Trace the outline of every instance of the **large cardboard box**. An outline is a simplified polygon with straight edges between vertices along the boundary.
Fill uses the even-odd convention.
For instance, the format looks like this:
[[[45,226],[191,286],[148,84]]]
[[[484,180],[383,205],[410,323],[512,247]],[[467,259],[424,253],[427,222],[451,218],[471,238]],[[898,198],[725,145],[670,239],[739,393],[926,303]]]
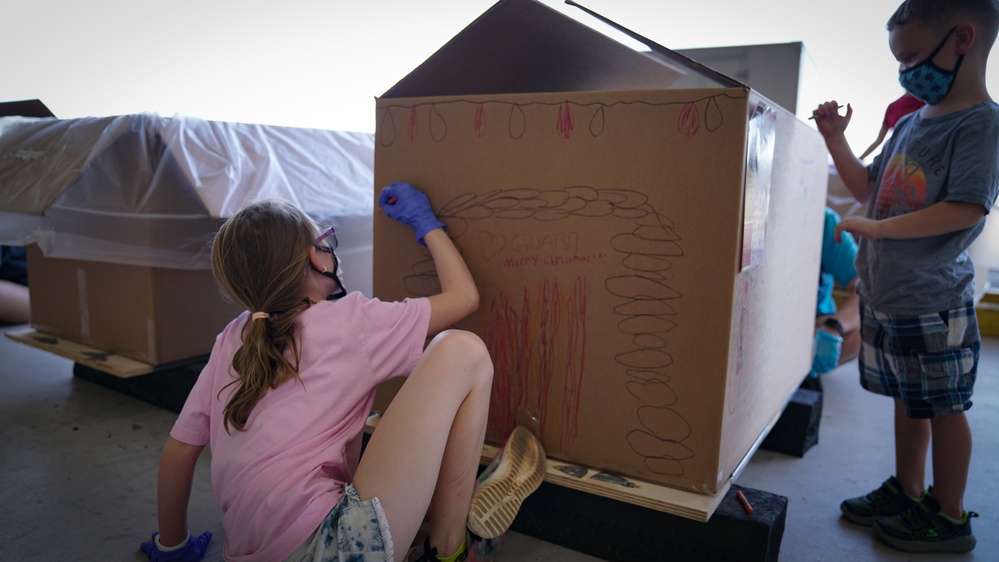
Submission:
[[[647,40],[655,56],[626,47],[589,27],[531,0],[502,0],[377,100],[375,185],[405,180],[425,190],[473,273],[482,295],[479,313],[459,326],[479,333],[487,344],[496,365],[487,439],[500,443],[517,423],[535,423],[550,457],[700,493],[719,491],[761,439],[809,368],[827,174],[825,147],[817,131],[755,91]],[[410,228],[376,215],[373,293],[387,299],[430,294],[439,289],[427,251],[413,242]],[[672,90],[669,85],[687,71],[714,77],[718,88]],[[384,409],[394,391],[385,387],[377,406]]]
[[[159,365],[208,354],[218,332],[241,311],[238,307],[223,301],[210,271],[164,268],[45,257],[36,244],[27,247],[32,326],[39,331],[154,365]]]
[[[249,200],[279,198],[294,202],[322,225],[336,227],[341,245],[339,254],[352,265],[345,272],[347,288],[369,294],[373,204],[371,197],[373,142],[372,134],[206,121],[189,117],[163,118],[151,113],[108,117],[71,119],[0,117],[0,244],[32,246],[28,263],[33,327],[44,332],[155,365],[208,354],[220,329],[240,311],[224,302],[210,272],[210,244],[221,222]]]

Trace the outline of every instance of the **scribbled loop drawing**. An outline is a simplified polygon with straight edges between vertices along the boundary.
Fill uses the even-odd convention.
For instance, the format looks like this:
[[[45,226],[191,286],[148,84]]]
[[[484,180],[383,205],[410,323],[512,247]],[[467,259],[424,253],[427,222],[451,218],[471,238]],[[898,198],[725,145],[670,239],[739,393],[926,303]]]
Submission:
[[[504,289],[488,296],[484,304],[489,318],[484,338],[495,361],[494,398],[490,407],[490,431],[502,436],[514,428],[518,408],[527,407],[538,413],[543,434],[566,447],[579,437],[579,404],[587,377],[618,379],[634,401],[634,427],[624,436],[631,449],[642,458],[647,469],[656,475],[683,476],[683,461],[695,457],[695,452],[685,444],[692,434],[689,422],[675,408],[679,400],[667,371],[673,361],[668,346],[668,334],[677,324],[676,303],[683,295],[669,286],[666,276],[683,252],[673,221],[655,210],[644,193],[625,189],[599,189],[588,186],[575,186],[562,189],[510,189],[459,195],[436,209],[437,216],[449,225],[449,232],[463,252],[476,251],[489,259],[504,248],[496,246],[503,233],[478,232],[478,240],[472,239],[472,224],[486,219],[511,221],[511,232],[516,230],[516,221],[550,222],[571,219],[612,219],[622,227],[608,239],[609,251],[620,260],[620,267],[604,267],[603,289],[610,295],[617,324],[597,328],[615,330],[630,343],[626,348],[610,350],[614,373],[586,372],[587,284],[592,275],[550,276],[516,294]],[[428,253],[406,278],[406,289],[412,294],[429,294],[436,275]]]

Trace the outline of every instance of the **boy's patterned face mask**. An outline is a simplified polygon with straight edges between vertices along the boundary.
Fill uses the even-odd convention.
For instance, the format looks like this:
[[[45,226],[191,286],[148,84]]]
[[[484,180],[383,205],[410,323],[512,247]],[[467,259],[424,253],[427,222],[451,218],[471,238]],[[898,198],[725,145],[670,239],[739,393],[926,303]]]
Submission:
[[[918,99],[930,105],[935,105],[941,102],[950,91],[964,57],[963,53],[959,56],[954,69],[949,71],[942,69],[931,61],[942,49],[956,28],[950,30],[943,40],[925,60],[899,73],[899,81],[903,88]]]

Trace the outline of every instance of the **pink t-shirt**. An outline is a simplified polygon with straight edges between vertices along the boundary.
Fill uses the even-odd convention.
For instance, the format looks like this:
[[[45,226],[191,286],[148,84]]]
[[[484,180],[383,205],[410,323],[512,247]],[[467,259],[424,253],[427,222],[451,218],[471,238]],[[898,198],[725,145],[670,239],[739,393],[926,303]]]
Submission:
[[[397,302],[384,302],[353,293],[336,302],[325,301],[312,306],[300,316],[300,381],[293,380],[267,392],[254,408],[243,431],[223,429],[224,407],[235,388],[230,370],[232,357],[241,344],[241,331],[250,317],[247,311],[235,319],[218,336],[208,362],[196,382],[172,430],[171,437],[192,445],[211,445],[211,472],[214,491],[222,510],[227,537],[224,554],[227,561],[282,561],[310,536],[343,495],[344,484],[351,482],[359,460],[363,427],[373,403],[375,386],[390,378],[409,375],[422,354],[430,319],[430,303],[425,297]]]

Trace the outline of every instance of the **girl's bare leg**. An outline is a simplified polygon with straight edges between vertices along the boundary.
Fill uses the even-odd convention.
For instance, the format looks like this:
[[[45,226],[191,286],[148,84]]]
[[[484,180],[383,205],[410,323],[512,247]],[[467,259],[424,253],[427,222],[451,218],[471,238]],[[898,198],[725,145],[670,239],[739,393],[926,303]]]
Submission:
[[[481,338],[470,332],[451,330],[439,334],[430,344],[421,360],[384,413],[365,450],[353,481],[361,499],[379,498],[388,519],[395,548],[395,560],[402,560],[419,529],[429,505],[432,513],[430,542],[442,556],[450,555],[459,547],[466,534],[465,524],[483,444],[489,407],[492,377],[492,362]]]
[[[4,280],[0,280],[0,324],[22,324],[30,322],[30,306],[29,291],[28,287]]]

